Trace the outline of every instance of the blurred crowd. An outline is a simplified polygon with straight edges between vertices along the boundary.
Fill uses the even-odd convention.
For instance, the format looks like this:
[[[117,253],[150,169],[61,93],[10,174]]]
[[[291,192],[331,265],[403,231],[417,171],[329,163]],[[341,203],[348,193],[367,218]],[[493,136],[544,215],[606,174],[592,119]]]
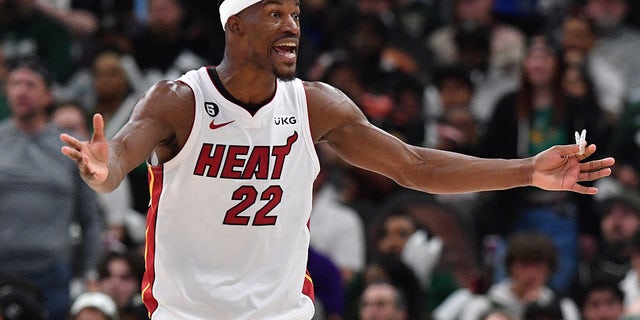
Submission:
[[[301,0],[301,39],[298,54],[298,77],[328,83],[348,94],[373,124],[411,144],[491,158],[527,158],[553,145],[574,143],[574,133],[586,129],[586,140],[599,148],[593,157],[613,156],[617,159],[612,176],[594,183],[600,190],[596,197],[526,188],[470,194],[432,195],[404,189],[385,177],[347,165],[326,144],[316,147],[323,168],[315,183],[308,268],[316,287],[316,320],[609,319],[640,319],[640,58],[640,1],[622,0]],[[146,164],[131,172],[120,187],[111,194],[95,194],[79,179],[75,165],[60,153],[59,133],[63,131],[90,138],[92,113],[102,113],[108,138],[126,123],[139,96],[157,81],[175,79],[189,70],[221,61],[225,39],[219,20],[216,1],[174,0],[0,0],[0,184],[0,315],[0,319],[149,319],[140,298],[144,263],[145,215],[149,199]]]

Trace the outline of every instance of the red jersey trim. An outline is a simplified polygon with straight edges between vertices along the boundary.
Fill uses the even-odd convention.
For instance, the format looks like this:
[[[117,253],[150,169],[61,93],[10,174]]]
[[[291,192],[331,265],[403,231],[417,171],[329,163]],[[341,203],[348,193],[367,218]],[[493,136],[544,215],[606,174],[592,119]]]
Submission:
[[[158,211],[158,204],[163,185],[163,166],[152,166],[148,165],[148,172],[149,186],[151,198],[147,216],[147,226],[145,232],[145,250],[144,254],[145,262],[145,271],[142,283],[142,300],[148,311],[150,319],[152,313],[157,309],[158,303],[153,294],[153,286],[155,278],[155,270],[154,266],[155,256],[155,241],[156,223]]]
[[[305,275],[305,278],[303,284],[302,293],[307,296],[314,302],[315,302],[314,286],[312,278],[307,268]],[[306,228],[310,230],[310,219],[309,219],[306,225],[308,227]]]
[[[308,270],[306,270],[306,272],[302,290],[302,293],[307,296],[313,301],[315,302],[314,287],[313,281],[310,275]]]

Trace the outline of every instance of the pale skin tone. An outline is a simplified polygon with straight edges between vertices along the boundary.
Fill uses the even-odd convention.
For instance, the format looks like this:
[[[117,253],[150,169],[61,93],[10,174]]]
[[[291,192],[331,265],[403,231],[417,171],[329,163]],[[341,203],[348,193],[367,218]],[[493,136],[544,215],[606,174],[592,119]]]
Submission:
[[[609,158],[580,163],[584,159],[596,151],[595,145],[588,146],[584,155],[578,157],[579,145],[556,146],[531,158],[510,160],[500,159],[484,159],[438,150],[411,146],[370,124],[359,108],[342,92],[328,85],[317,82],[304,82],[312,135],[316,143],[326,142],[344,159],[354,165],[385,175],[405,187],[432,193],[454,193],[504,189],[531,185],[550,190],[565,190],[594,195],[598,189],[581,185],[577,182],[595,180],[609,175],[615,159]],[[150,88],[139,100],[130,120],[115,137],[108,142],[103,134],[104,123],[100,114],[93,117],[94,133],[90,141],[81,141],[64,133],[60,138],[69,145],[62,148],[62,152],[77,163],[82,177],[95,191],[108,192],[116,188],[127,173],[144,161],[155,151],[161,163],[169,160],[177,154],[188,138],[194,117],[194,94],[188,86],[179,81],[163,81]],[[226,46],[224,58],[216,69],[225,88],[238,100],[250,105],[260,104],[270,99],[276,90],[276,76],[293,77],[300,34],[299,2],[292,0],[267,0],[255,4],[228,19],[226,26]]]

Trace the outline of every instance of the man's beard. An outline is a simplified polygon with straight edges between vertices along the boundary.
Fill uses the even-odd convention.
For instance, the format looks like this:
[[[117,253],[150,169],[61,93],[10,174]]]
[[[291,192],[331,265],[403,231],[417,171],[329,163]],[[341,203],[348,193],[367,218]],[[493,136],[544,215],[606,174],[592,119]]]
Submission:
[[[286,73],[275,70],[274,73],[278,79],[282,80],[283,81],[290,81],[295,79],[297,75],[297,70],[295,70],[292,72],[288,72]]]

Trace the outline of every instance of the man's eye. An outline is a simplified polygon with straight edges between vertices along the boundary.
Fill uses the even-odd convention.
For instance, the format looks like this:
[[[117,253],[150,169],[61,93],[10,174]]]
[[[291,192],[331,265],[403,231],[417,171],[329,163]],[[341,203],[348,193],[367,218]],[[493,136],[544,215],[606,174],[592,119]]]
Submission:
[[[271,14],[272,17],[276,18],[280,17],[280,13],[276,11],[273,11]]]
[[[292,17],[296,20],[300,20],[300,14],[298,13],[294,13],[293,15],[292,13]]]

